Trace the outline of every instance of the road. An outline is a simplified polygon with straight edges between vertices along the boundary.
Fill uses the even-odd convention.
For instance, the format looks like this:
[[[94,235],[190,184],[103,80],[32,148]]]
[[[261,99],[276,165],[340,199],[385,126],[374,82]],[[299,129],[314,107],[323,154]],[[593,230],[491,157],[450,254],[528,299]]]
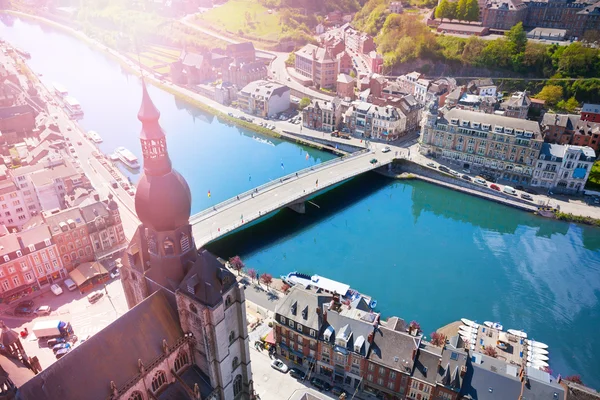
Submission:
[[[293,177],[279,185],[260,191],[255,194],[248,194],[231,204],[222,208],[218,208],[202,216],[201,219],[191,218],[193,235],[197,246],[201,247],[207,243],[254,220],[286,206],[299,199],[305,198],[329,186],[391,162],[394,157],[394,152],[382,153],[375,153],[374,151],[365,153],[321,169],[316,169],[309,173]],[[374,158],[379,162],[371,163]]]

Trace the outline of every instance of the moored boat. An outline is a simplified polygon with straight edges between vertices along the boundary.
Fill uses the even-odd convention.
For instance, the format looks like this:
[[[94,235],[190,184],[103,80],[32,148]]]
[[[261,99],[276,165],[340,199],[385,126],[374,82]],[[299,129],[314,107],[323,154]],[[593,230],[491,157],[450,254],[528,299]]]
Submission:
[[[485,326],[501,331],[503,330],[503,326],[500,323],[488,321],[485,321],[484,324]]]
[[[470,327],[477,328],[475,329],[479,328],[479,324],[478,324],[475,322],[465,318],[461,318],[461,322],[465,325]]]
[[[545,349],[549,348],[547,347],[549,346],[544,343],[532,340],[527,340],[528,345],[535,348]]]
[[[548,350],[539,348],[536,348],[529,346],[528,345],[527,350],[530,353],[545,355],[549,354]]]
[[[97,143],[102,143],[103,140],[101,136],[95,131],[92,130],[87,132],[87,136],[92,142]]]
[[[478,329],[468,326],[462,325],[459,327],[459,331],[463,331],[465,332],[472,333],[476,334],[478,330]]]
[[[550,365],[546,362],[541,360],[535,360],[531,362],[527,362],[527,366],[531,366],[535,368],[542,368],[547,367]]]
[[[507,331],[508,333],[521,338],[525,339],[527,338],[527,334],[524,331],[512,329],[508,329]]]
[[[535,354],[530,354],[527,356],[527,360],[531,362],[535,362],[535,360],[544,361],[548,361],[549,359],[549,357],[545,355]]]
[[[80,104],[75,98],[70,96],[66,96],[65,98],[64,96],[64,103],[67,111],[72,118],[75,117],[81,116],[83,115],[83,111]]]
[[[115,150],[115,153],[121,162],[131,169],[139,169],[140,165],[136,156],[132,152],[127,149],[123,147],[120,147]]]
[[[68,90],[62,85],[58,83],[54,82],[52,85],[54,89],[54,92],[61,97],[65,97],[68,96]]]

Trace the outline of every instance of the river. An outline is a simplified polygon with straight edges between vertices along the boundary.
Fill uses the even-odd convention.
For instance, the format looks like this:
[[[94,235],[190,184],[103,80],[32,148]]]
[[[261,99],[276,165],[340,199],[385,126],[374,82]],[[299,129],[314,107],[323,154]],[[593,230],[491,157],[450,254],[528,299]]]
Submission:
[[[283,210],[268,220],[208,246],[221,257],[239,254],[249,266],[276,276],[295,270],[320,274],[343,281],[379,300],[378,310],[385,316],[395,315],[420,322],[427,336],[437,327],[462,318],[499,321],[507,328],[525,329],[531,337],[550,345],[552,371],[557,375],[580,374],[587,385],[600,388],[600,347],[594,342],[600,328],[600,231],[593,228],[544,219],[500,205],[418,181],[394,182],[373,173],[356,178],[314,199],[316,206],[308,205],[306,216]],[[150,94],[162,113],[161,122],[167,133],[169,150],[175,167],[186,177],[192,190],[194,212],[272,179],[331,158],[329,154],[269,138],[273,145],[255,140],[252,133],[223,124],[215,118],[174,100],[173,96],[151,87]],[[140,125],[136,118],[140,97],[139,80],[123,71],[117,64],[68,35],[18,19],[10,26],[0,25],[0,36],[33,54],[29,64],[47,82],[61,82],[80,102],[85,112],[83,128],[97,130],[106,141],[99,147],[107,153],[122,145],[140,156],[138,137]]]

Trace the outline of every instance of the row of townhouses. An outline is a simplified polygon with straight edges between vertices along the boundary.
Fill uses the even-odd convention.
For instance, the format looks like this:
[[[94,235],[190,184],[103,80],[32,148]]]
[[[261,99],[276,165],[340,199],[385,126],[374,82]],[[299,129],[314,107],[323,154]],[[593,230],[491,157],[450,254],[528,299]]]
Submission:
[[[20,231],[9,232],[7,228],[1,225],[0,240],[0,283],[1,287],[0,298],[5,304],[32,292],[37,291],[65,278],[80,264],[94,261],[123,250],[126,240],[117,204],[112,198],[106,201],[96,201],[89,204],[74,208],[44,212],[35,224]]]
[[[306,371],[307,379],[318,377],[334,385],[345,387],[362,397],[366,394],[383,399],[439,400],[476,399],[501,400],[523,398],[531,398],[565,400],[565,390],[549,373],[528,367],[514,366],[505,361],[487,356],[465,345],[459,336],[449,338],[445,344],[434,345],[425,339],[416,323],[407,324],[399,317],[392,317],[385,321],[380,321],[380,315],[371,309],[367,298],[354,292],[341,295],[320,286],[299,287],[294,286],[275,310],[273,338],[278,355]],[[524,378],[529,384],[521,385]]]

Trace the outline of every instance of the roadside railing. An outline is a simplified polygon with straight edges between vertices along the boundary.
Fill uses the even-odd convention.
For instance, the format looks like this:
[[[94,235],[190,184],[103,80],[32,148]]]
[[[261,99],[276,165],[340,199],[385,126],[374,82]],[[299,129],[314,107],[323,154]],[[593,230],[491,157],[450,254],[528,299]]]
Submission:
[[[335,164],[339,164],[363,155],[368,153],[372,150],[364,149],[359,151],[318,164],[284,176],[276,180],[271,181],[226,200],[212,207],[191,216],[190,223],[192,225],[202,220],[207,216],[220,211],[229,205],[258,193],[264,193],[265,189],[271,189],[287,183],[290,179],[295,178],[312,173]]]
[[[307,197],[327,187],[359,175],[365,172],[370,171],[388,163],[382,164],[381,162],[377,162],[361,169],[356,170],[351,173],[340,176],[328,181],[326,185],[319,187],[313,187],[310,189],[289,197],[285,200],[279,202],[255,213],[244,216],[243,220],[225,225],[218,228],[216,232],[211,230],[209,236],[204,233],[194,233],[197,246],[200,247],[217,238],[241,227],[259,218],[293,203],[302,198]]]

